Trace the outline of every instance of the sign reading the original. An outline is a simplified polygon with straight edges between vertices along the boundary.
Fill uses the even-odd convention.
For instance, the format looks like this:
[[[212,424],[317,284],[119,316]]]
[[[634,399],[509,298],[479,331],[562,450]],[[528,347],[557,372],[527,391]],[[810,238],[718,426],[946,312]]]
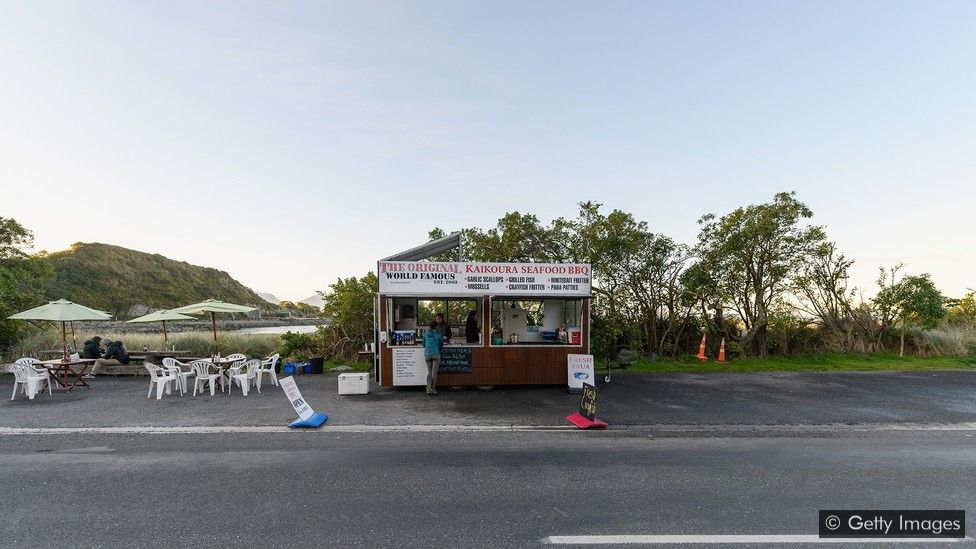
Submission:
[[[430,262],[380,261],[378,265],[379,292],[384,295],[435,296],[460,295],[540,296],[589,297],[591,292],[591,267],[587,264]]]
[[[568,365],[568,385],[570,389],[581,389],[584,383],[595,385],[594,359],[592,355],[572,354],[567,355]]]
[[[427,369],[426,363],[424,359],[424,349],[421,347],[392,347],[392,356],[393,386],[409,386],[426,385]]]
[[[279,380],[279,384],[301,420],[306,421],[310,419],[314,413],[311,407],[303,398],[292,376],[288,376]]]
[[[441,354],[441,359],[438,371],[440,373],[472,373],[472,349],[469,347],[443,347]]]

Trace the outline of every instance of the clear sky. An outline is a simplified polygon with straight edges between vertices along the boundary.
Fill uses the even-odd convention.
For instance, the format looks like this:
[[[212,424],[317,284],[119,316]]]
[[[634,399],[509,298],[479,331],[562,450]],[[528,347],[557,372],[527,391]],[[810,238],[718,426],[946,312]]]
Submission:
[[[225,270],[249,287],[300,300],[337,279],[373,270],[377,259],[423,242],[429,228],[489,227],[507,211],[533,212],[545,221],[575,215],[579,201],[592,200],[630,212],[658,231],[692,244],[700,215],[769,200],[776,191],[795,190],[845,252],[856,259],[856,281],[869,286],[878,267],[903,261],[911,273],[930,272],[946,294],[959,295],[976,282],[976,3],[970,1],[674,2],[491,1],[391,2],[45,2],[0,0],[0,216],[15,218],[36,233],[37,249],[58,250],[78,241],[115,244]]]

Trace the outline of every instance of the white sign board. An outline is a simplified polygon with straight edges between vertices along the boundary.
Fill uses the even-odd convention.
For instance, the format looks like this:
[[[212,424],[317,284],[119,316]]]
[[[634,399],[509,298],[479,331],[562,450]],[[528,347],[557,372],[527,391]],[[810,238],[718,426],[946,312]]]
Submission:
[[[426,385],[427,379],[427,368],[424,356],[424,351],[423,347],[416,347],[409,346],[405,347],[392,347],[393,386],[409,386]]]
[[[306,421],[312,417],[314,413],[312,409],[303,398],[292,376],[288,376],[279,380],[279,384],[284,391],[287,397],[301,420]]]
[[[573,354],[568,354],[568,384],[569,388],[582,389],[584,383],[596,386],[594,364],[594,360],[592,355]]]
[[[591,292],[591,267],[587,264],[497,263],[380,261],[377,268],[380,294],[395,296],[433,296],[480,295],[554,297],[589,297]]]

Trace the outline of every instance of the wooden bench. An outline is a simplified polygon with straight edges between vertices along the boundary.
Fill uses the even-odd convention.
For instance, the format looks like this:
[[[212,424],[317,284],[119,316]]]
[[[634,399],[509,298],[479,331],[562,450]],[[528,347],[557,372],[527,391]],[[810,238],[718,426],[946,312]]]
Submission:
[[[146,356],[140,356],[130,355],[130,360],[129,364],[110,365],[101,365],[98,370],[98,375],[125,376],[149,376],[148,371],[144,368],[143,363]]]

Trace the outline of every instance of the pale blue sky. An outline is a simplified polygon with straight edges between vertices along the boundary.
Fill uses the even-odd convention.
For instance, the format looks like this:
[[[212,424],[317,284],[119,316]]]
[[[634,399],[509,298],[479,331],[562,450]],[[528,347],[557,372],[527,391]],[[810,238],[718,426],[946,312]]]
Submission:
[[[575,214],[578,201],[593,200],[631,212],[654,229],[691,244],[699,215],[768,200],[779,190],[795,190],[846,253],[857,260],[855,274],[860,285],[870,286],[878,267],[904,261],[909,272],[930,272],[946,294],[957,295],[976,285],[976,76],[976,2],[292,2],[0,2],[0,215],[16,218],[36,233],[38,249],[60,250],[77,241],[107,242],[225,270],[251,287],[288,299],[304,298],[341,276],[362,275],[381,257],[423,242],[430,227],[488,226],[508,211],[534,212],[545,221]]]

